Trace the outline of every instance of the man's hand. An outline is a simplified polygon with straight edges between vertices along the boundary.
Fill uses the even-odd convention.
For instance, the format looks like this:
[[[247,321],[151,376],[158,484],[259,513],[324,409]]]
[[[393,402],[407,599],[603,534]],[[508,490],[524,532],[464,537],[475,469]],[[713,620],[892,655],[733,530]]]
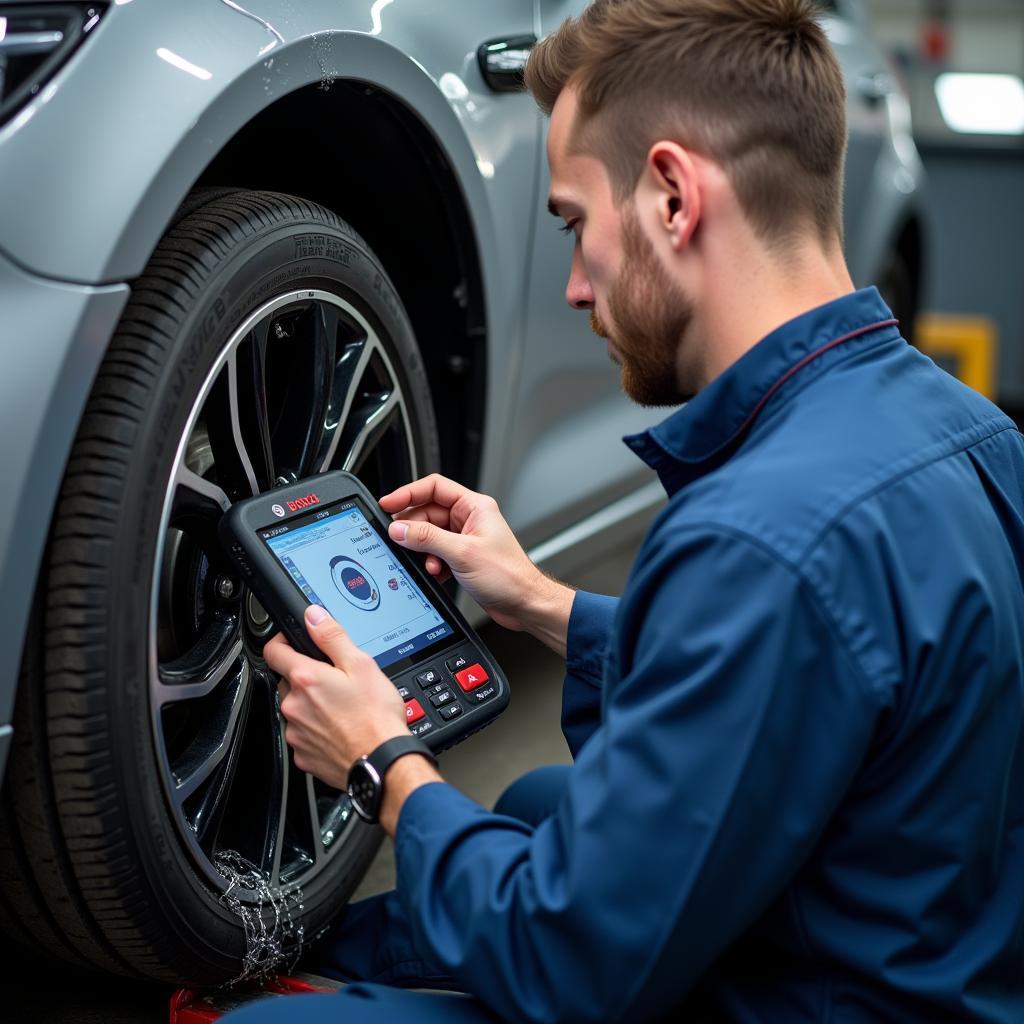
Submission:
[[[395,518],[388,531],[392,539],[410,550],[428,552],[424,568],[435,577],[444,578],[449,571],[496,623],[512,630],[528,630],[564,657],[573,590],[545,575],[526,555],[491,497],[476,492],[435,473],[380,497],[380,506]]]
[[[317,646],[331,659],[333,666],[294,651],[282,634],[275,635],[264,647],[264,657],[269,667],[280,676],[281,711],[287,721],[285,739],[293,748],[296,768],[313,774],[335,788],[345,789],[350,765],[390,738],[408,734],[405,708],[398,691],[369,655],[365,654],[321,607],[313,604],[306,609],[306,628]]]

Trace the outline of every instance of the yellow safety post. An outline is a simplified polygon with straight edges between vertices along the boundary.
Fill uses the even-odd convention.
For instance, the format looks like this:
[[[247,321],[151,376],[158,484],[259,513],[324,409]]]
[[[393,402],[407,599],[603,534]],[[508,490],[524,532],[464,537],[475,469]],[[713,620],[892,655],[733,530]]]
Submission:
[[[920,349],[937,360],[952,362],[955,375],[966,384],[992,400],[996,399],[996,386],[998,331],[995,322],[986,317],[936,313],[923,313],[916,319],[915,342]]]

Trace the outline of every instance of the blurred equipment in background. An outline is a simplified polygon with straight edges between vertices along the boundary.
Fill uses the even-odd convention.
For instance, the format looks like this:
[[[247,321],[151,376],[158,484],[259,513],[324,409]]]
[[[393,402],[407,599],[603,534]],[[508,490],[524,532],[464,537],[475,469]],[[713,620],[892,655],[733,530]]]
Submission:
[[[1021,287],[1024,262],[1024,4],[1017,0],[871,0],[870,7],[877,40],[889,54],[910,99],[914,139],[926,170],[926,274],[915,341],[949,371],[1002,405],[1019,423],[1024,421],[1024,300]]]

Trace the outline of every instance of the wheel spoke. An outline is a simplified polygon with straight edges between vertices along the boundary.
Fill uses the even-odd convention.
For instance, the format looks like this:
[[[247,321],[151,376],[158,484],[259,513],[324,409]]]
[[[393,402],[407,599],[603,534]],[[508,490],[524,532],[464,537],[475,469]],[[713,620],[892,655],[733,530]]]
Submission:
[[[230,508],[231,502],[224,490],[215,483],[204,478],[185,465],[180,464],[175,475],[170,524],[173,528],[189,535],[206,555],[219,569],[233,574],[234,570],[227,564],[217,534],[217,525],[221,516]]]
[[[394,416],[402,414],[398,394],[393,391],[373,396],[362,403],[353,411],[350,423],[346,425],[346,446],[347,452],[342,467],[346,471],[357,473],[374,443],[388,428]]]
[[[280,884],[282,853],[284,845],[286,818],[288,808],[289,792],[289,776],[291,772],[296,770],[293,765],[285,742],[282,728],[279,732],[281,750],[280,755],[281,776],[280,783],[280,794],[277,825],[272,850],[267,847],[266,852],[270,857],[270,864],[269,871],[271,879],[271,884],[276,886]],[[273,802],[270,807],[273,811]]]
[[[212,851],[228,802],[234,781],[244,739],[250,699],[248,692],[243,699],[226,752],[210,774],[210,781],[191,811],[191,819],[199,844],[209,855]]]
[[[231,410],[232,429],[240,456],[244,463],[249,458],[242,430],[253,439],[256,448],[255,459],[248,464],[255,470],[253,494],[261,489],[254,483],[259,480],[265,490],[276,483],[275,468],[271,443],[266,366],[268,339],[271,321],[267,319],[257,324],[249,334],[248,344],[235,350],[229,364],[229,372],[233,363],[235,371],[229,379],[234,381],[234,397]]]
[[[243,642],[238,633],[238,622],[235,616],[225,614],[214,619],[194,646],[179,658],[158,665],[158,677],[153,696],[158,707],[177,702],[202,698],[213,692],[238,664],[243,650]],[[249,664],[242,658],[242,665]]]
[[[288,799],[290,757],[284,735],[284,722],[280,715],[278,694],[276,686],[264,686],[260,688],[269,704],[270,742],[269,759],[267,765],[269,776],[267,787],[268,801],[262,841],[262,852],[257,862],[270,878],[272,885],[277,885],[280,877],[281,849],[283,842]]]
[[[325,472],[330,468],[342,440],[343,430],[358,392],[358,385],[364,376],[377,345],[375,339],[365,337],[347,342],[339,353],[334,369],[324,433],[321,449],[317,456],[318,472]]]
[[[302,478],[316,471],[320,452],[324,447],[328,430],[328,418],[336,360],[340,314],[336,307],[320,303],[314,306],[312,313],[312,356],[310,369],[312,390],[307,426],[297,461],[296,476]]]
[[[306,773],[305,784],[312,836],[315,859],[318,864],[323,859],[325,854],[321,830],[320,818],[317,803],[313,776]]]
[[[249,699],[251,670],[247,661],[242,660],[237,675],[229,682],[225,700],[218,709],[219,714],[207,716],[200,730],[178,765],[172,768],[174,779],[174,796],[177,803],[181,804],[205,782],[222,762],[233,747],[236,734],[240,732],[239,724]]]
[[[175,506],[186,511],[194,511],[198,514],[212,517],[228,510],[232,504],[222,488],[200,476],[184,465],[179,465],[174,482],[179,492],[175,495]]]

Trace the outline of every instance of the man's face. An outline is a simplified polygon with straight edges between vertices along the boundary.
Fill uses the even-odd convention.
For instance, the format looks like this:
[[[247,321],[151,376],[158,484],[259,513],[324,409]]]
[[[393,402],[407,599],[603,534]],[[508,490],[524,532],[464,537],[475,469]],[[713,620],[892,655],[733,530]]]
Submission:
[[[693,315],[693,302],[662,264],[639,219],[632,198],[616,208],[606,166],[596,157],[571,151],[570,141],[576,110],[575,90],[565,89],[552,112],[548,143],[551,183],[550,210],[564,219],[576,238],[566,296],[574,309],[590,309],[592,330],[608,341],[609,356],[621,366],[623,390],[636,402],[646,405],[674,405],[689,399],[696,391],[695,383],[680,380],[678,352]]]

